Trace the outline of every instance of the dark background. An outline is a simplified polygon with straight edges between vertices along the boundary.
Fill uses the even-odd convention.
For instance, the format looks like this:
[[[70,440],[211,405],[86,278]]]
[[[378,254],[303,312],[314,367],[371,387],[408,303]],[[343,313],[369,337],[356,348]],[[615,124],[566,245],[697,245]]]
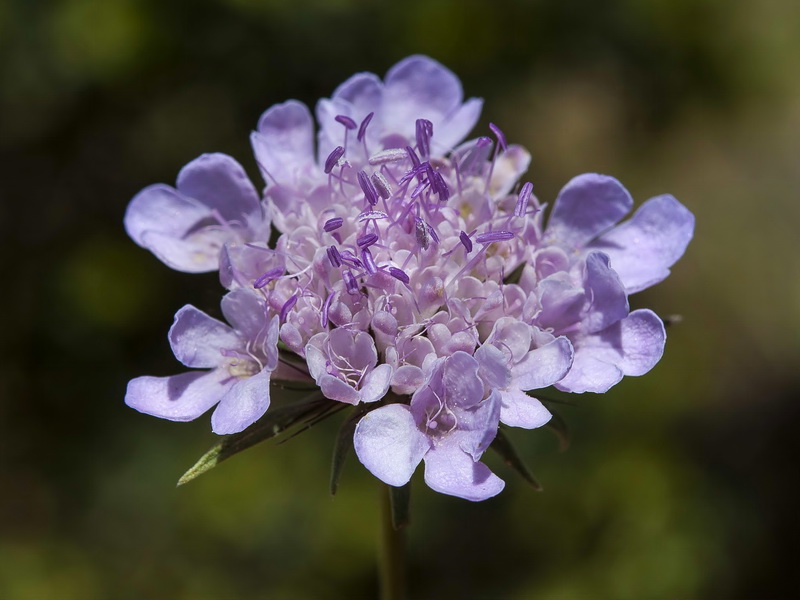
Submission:
[[[13,0],[0,3],[0,217],[3,276],[0,393],[0,597],[4,599],[326,599],[375,597],[378,483],[353,459],[346,467],[338,495],[332,500],[326,486],[337,418],[283,445],[264,444],[176,491],[176,480],[214,440],[207,418],[181,425],[141,415],[123,405],[125,382],[136,375],[180,372],[165,339],[173,314],[185,302],[215,312],[222,292],[215,276],[190,276],[171,271],[126,237],[121,221],[128,199],[151,182],[172,182],[181,166],[205,151],[235,155],[260,185],[247,137],[264,108],[292,97],[312,105],[356,71],[384,72],[411,53],[428,53],[461,76],[467,95],[486,98],[479,135],[491,120],[533,153],[530,177],[541,200],[550,202],[570,176],[591,170],[611,174],[625,183],[638,202],[670,191],[697,215],[696,237],[668,280],[632,299],[633,305],[684,317],[670,332],[665,357],[647,377],[627,379],[607,394],[578,396],[562,411],[573,431],[573,447],[561,454],[550,431],[511,432],[546,490],[536,494],[494,457],[489,463],[509,483],[500,497],[478,504],[438,495],[415,479],[409,553],[412,598],[614,599],[791,598],[796,591],[800,361],[800,4],[791,0],[676,0],[548,1],[408,0],[389,4],[359,0],[202,0],[186,3],[145,0]]]

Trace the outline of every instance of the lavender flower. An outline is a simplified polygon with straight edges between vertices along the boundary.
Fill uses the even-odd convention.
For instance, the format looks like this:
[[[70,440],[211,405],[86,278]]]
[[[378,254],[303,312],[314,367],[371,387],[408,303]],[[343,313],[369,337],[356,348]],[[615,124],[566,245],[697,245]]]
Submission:
[[[138,410],[173,420],[191,420],[218,402],[212,421],[216,433],[238,432],[262,416],[268,407],[270,378],[290,376],[277,359],[293,364],[293,377],[313,381],[331,402],[369,406],[355,430],[354,445],[359,458],[372,473],[390,485],[403,485],[423,460],[427,485],[438,491],[476,501],[498,494],[504,484],[479,460],[502,424],[530,429],[545,425],[552,415],[531,392],[552,385],[569,392],[604,392],[627,375],[640,375],[653,368],[663,353],[665,337],[662,321],[647,308],[630,312],[628,295],[663,280],[693,237],[694,216],[670,195],[645,202],[628,222],[617,224],[631,209],[633,199],[615,178],[592,174],[577,176],[560,193],[547,220],[530,182],[521,182],[531,155],[493,124],[497,145],[488,137],[462,141],[479,117],[481,100],[464,100],[459,80],[438,62],[415,55],[393,66],[383,81],[369,73],[356,74],[316,107],[320,129],[315,150],[312,112],[296,100],[273,106],[264,113],[250,139],[266,186],[262,202],[233,160],[218,154],[202,157],[182,170],[176,190],[162,186],[149,187],[133,200],[125,222],[131,235],[169,264],[185,270],[220,270],[220,280],[229,291],[222,308],[233,329],[187,306],[179,312],[169,336],[177,357],[187,366],[211,370],[165,378],[144,377],[131,381],[126,401]],[[267,244],[270,223],[278,237],[274,247]]]

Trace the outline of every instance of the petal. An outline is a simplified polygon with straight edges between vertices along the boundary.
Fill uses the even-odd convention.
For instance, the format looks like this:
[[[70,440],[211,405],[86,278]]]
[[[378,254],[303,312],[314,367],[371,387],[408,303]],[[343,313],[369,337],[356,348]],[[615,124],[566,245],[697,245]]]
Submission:
[[[367,413],[357,424],[354,435],[354,449],[361,463],[376,477],[389,485],[402,486],[408,482],[417,466],[431,446],[431,441],[417,428],[408,406],[399,404],[390,404]]]
[[[442,443],[429,451],[424,457],[425,465],[424,479],[427,485],[435,491],[473,501],[481,501],[497,495],[504,487],[505,483],[488,469],[483,463],[475,461],[455,444],[449,443]]]
[[[530,351],[525,359],[512,367],[513,385],[524,391],[544,388],[554,384],[563,378],[570,369],[573,359],[573,347],[569,340],[562,336],[543,346]]]
[[[381,364],[372,370],[367,374],[359,391],[359,397],[361,402],[373,402],[382,399],[388,391],[393,372],[393,368],[387,364]]]
[[[417,55],[406,58],[392,67],[386,76],[382,110],[384,122],[388,128],[398,133],[409,134],[414,131],[416,119],[430,119],[434,124],[433,140],[437,139],[437,125],[461,105],[463,94],[460,81],[452,72],[439,63],[425,56]]]
[[[234,382],[223,369],[215,369],[211,371],[192,372],[166,377],[153,377],[149,376],[139,377],[130,381],[127,387],[125,402],[128,406],[147,414],[174,421],[190,421],[200,416],[219,401]]]
[[[492,173],[490,189],[491,196],[495,198],[500,198],[506,196],[517,183],[522,175],[527,171],[531,160],[531,155],[524,147],[517,145],[510,145],[505,152],[502,152],[497,158]]]
[[[177,177],[177,188],[180,193],[196,199],[206,206],[216,211],[227,221],[236,221],[245,225],[244,216],[260,211],[258,194],[241,165],[230,156],[219,153],[202,155],[184,166]]]
[[[479,365],[475,358],[462,351],[458,351],[446,359],[444,364],[443,385],[448,404],[466,407],[475,406],[483,397],[483,388],[482,383],[477,374]]]
[[[479,374],[489,388],[502,389],[507,388],[511,382],[511,374],[508,368],[508,361],[506,357],[500,349],[490,343],[486,343],[477,349],[474,355],[479,364]]]
[[[453,409],[457,419],[457,430],[450,433],[448,437],[456,440],[460,448],[472,456],[474,460],[478,460],[496,437],[500,419],[501,407],[501,396],[499,390],[492,390],[491,394],[476,406],[468,409],[461,409],[457,407]]]
[[[669,269],[683,254],[693,235],[695,220],[693,214],[672,196],[664,195],[647,200],[636,212],[631,219],[607,232],[592,243],[590,247],[602,250],[610,257],[612,267],[619,275],[628,293],[634,293],[661,281],[669,275]]]
[[[590,300],[588,311],[582,320],[582,331],[590,333],[602,330],[623,318],[629,313],[629,306],[625,289],[616,273],[609,265],[609,257],[601,252],[591,252],[586,258],[586,268],[584,280],[584,287]]]
[[[242,431],[252,424],[265,414],[270,404],[270,384],[271,370],[264,369],[254,376],[238,380],[221,399],[219,404],[212,415],[211,423],[213,432],[220,435],[232,434]]]
[[[509,353],[511,362],[518,362],[527,354],[530,349],[531,341],[531,329],[528,324],[512,317],[501,317],[495,322],[492,332],[486,341]]]
[[[528,395],[519,389],[501,391],[501,403],[500,421],[509,426],[531,429],[540,427],[547,423],[552,417],[550,413],[539,400]]]
[[[360,401],[358,392],[352,387],[343,381],[329,374],[324,374],[316,380],[323,394],[329,399],[355,405]]]
[[[660,359],[663,353],[666,336],[663,323],[651,310],[641,309],[631,312],[629,316],[603,331],[594,334],[583,336],[574,340],[575,350],[573,365],[569,372],[555,387],[570,392],[604,392],[617,383],[626,375],[637,376],[648,372]]]
[[[267,305],[262,296],[251,289],[243,288],[237,288],[224,296],[221,302],[222,312],[226,319],[245,340],[254,340],[267,329],[268,321]]]
[[[193,306],[187,304],[177,312],[168,336],[172,350],[178,360],[186,366],[194,368],[210,368],[218,366],[224,358],[219,351],[223,349],[232,349],[241,347],[242,343],[232,328],[220,321],[209,316]]]
[[[167,265],[176,270],[191,273],[200,273],[218,270],[220,261],[220,250],[229,237],[227,232],[214,228],[210,228],[198,232],[185,239],[178,238],[173,235],[155,231],[145,231],[142,236],[142,245],[149,250]]]
[[[277,183],[295,184],[297,172],[314,165],[313,144],[313,120],[307,106],[297,101],[291,100],[282,104],[274,105],[263,114],[259,121],[257,131],[250,136],[256,158],[265,180],[274,179]]]
[[[569,248],[579,248],[615,224],[630,211],[633,201],[627,190],[613,177],[597,174],[583,174],[572,179],[560,192],[556,200],[547,225],[547,237]]]
[[[437,153],[443,154],[450,151],[464,139],[476,125],[482,110],[483,100],[478,98],[470,98],[452,112],[440,123],[434,128],[434,134],[431,141],[432,146]]]

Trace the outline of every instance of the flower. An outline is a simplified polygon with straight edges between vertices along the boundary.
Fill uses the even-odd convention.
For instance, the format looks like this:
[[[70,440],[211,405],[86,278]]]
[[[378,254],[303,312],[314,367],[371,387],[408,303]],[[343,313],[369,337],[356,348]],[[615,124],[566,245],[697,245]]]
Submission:
[[[179,311],[169,337],[176,355],[187,366],[211,370],[165,378],[142,377],[132,381],[125,401],[138,410],[173,420],[190,420],[219,402],[211,421],[215,433],[239,432],[263,415],[269,404],[269,381],[289,372],[279,366],[284,360],[331,401],[362,406],[365,414],[355,428],[354,445],[359,459],[376,477],[391,485],[405,485],[420,462],[425,462],[425,481],[436,491],[478,501],[499,493],[505,484],[479,460],[501,425],[532,429],[546,424],[552,415],[530,392],[553,385],[567,392],[604,392],[627,376],[645,374],[660,360],[665,342],[663,322],[649,309],[630,310],[628,296],[664,279],[693,236],[694,217],[672,196],[659,196],[644,203],[628,222],[617,224],[632,209],[632,197],[615,178],[596,174],[579,175],[563,187],[545,223],[545,209],[523,177],[531,155],[490,123],[491,137],[463,140],[479,118],[481,99],[464,100],[459,79],[434,59],[414,55],[393,66],[383,80],[370,73],[356,74],[315,107],[319,128],[316,146],[311,110],[293,99],[264,111],[250,140],[266,186],[261,200],[236,162],[223,155],[204,155],[181,170],[176,190],[163,185],[146,188],[132,201],[125,219],[130,235],[170,265],[183,270],[218,270],[227,290],[222,309],[232,328],[188,306]]]
[[[189,372],[168,377],[139,377],[129,382],[125,399],[126,404],[144,413],[175,421],[188,421],[197,418],[213,406],[218,405],[211,418],[214,433],[225,434],[240,432],[264,415],[270,404],[269,385],[271,374],[276,369],[278,360],[277,344],[278,317],[268,319],[263,302],[253,293],[245,289],[239,289],[226,295],[222,302],[222,311],[234,327],[228,326],[188,304],[180,309],[169,332],[169,340],[175,357],[187,367],[210,370]]]

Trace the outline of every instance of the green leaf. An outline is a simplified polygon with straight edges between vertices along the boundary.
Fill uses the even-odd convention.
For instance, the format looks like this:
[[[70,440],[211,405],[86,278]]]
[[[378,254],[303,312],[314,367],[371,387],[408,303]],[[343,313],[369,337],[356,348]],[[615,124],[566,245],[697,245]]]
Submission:
[[[300,400],[283,404],[276,402],[261,419],[242,432],[224,437],[204,454],[178,481],[178,487],[185,484],[213,468],[223,461],[238,453],[259,443],[277,436],[299,423],[311,421],[327,413],[340,404],[324,397],[317,391]]]
[[[517,284],[521,278],[521,276],[526,262],[521,263],[503,280],[505,284]]]
[[[400,487],[389,486],[392,526],[396,531],[410,524],[410,497],[411,484],[410,482]]]
[[[343,423],[338,433],[336,441],[332,460],[330,484],[330,491],[331,495],[335,495],[338,489],[338,483],[347,457],[353,447],[353,438],[355,429],[358,422],[371,408],[370,405],[362,404],[355,408]]]
[[[510,466],[538,491],[543,489],[541,485],[524,463],[514,447],[502,429],[499,429],[496,436],[490,447],[500,455],[506,464]]]

